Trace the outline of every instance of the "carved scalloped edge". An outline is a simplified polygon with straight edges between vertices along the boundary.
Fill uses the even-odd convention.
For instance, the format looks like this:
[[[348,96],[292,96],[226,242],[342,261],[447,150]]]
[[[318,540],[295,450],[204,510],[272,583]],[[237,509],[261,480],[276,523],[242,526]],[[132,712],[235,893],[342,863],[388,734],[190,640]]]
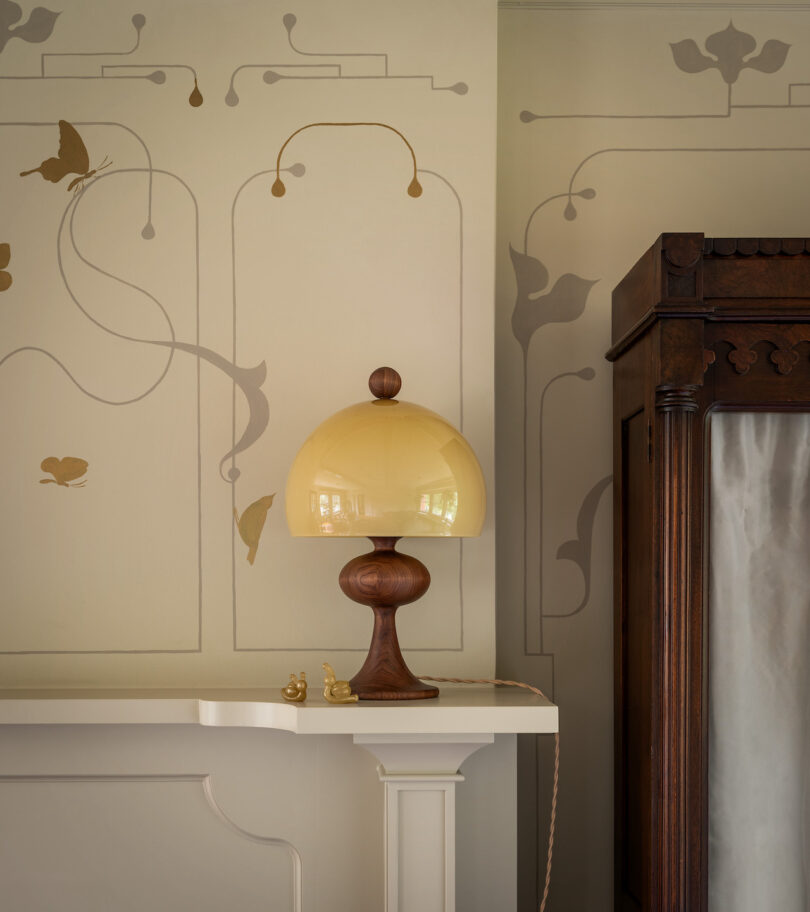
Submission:
[[[796,256],[810,253],[810,239],[796,238],[704,238],[703,249],[703,257],[716,256],[720,257],[741,256],[747,257],[756,255],[765,256],[785,255]]]

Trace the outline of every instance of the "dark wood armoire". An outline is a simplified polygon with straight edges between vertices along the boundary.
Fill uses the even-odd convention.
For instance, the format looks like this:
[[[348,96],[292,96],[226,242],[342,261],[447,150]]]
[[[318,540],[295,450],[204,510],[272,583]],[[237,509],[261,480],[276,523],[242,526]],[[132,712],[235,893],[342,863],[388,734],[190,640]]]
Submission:
[[[708,648],[707,539],[709,418],[717,410],[773,411],[810,409],[810,239],[705,238],[699,233],[663,234],[629,271],[613,292],[611,360],[614,372],[615,585],[614,590],[615,787],[615,912],[729,912],[708,907],[708,670],[713,659]]]

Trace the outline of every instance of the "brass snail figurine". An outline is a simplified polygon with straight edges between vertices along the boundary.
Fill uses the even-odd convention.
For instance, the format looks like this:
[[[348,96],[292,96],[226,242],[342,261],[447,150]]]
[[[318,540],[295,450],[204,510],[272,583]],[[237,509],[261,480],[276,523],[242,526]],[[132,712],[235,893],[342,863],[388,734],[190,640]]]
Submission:
[[[332,667],[329,663],[324,662],[322,666],[325,673],[323,694],[325,699],[330,703],[337,704],[353,703],[358,701],[359,695],[351,693],[351,688],[348,681],[338,681]]]
[[[290,681],[281,691],[283,698],[289,702],[302,702],[306,700],[307,694],[307,686],[306,673],[301,671],[299,680],[294,673],[290,673]]]

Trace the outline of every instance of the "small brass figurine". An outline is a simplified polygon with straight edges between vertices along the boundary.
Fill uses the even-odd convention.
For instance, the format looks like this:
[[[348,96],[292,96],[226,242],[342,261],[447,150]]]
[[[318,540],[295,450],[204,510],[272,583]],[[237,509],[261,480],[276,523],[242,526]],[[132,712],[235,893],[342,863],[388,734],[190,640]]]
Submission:
[[[289,702],[302,702],[306,700],[307,694],[307,688],[306,673],[301,671],[299,679],[294,673],[290,673],[290,681],[281,691],[283,698]]]
[[[329,663],[324,662],[322,667],[326,674],[324,681],[324,697],[329,703],[338,704],[353,703],[359,701],[359,695],[351,693],[351,688],[348,681],[338,681],[332,667]]]

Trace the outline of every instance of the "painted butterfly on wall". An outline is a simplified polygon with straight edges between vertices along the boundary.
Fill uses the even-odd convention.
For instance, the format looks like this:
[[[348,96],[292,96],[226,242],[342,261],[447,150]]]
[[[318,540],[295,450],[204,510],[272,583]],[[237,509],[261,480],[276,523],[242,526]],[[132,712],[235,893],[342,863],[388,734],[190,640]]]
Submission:
[[[0,291],[5,291],[12,285],[12,275],[5,270],[9,265],[11,254],[10,244],[3,242],[0,246]]]
[[[41,464],[41,470],[54,475],[53,479],[40,479],[40,484],[54,483],[60,486],[71,487],[84,486],[87,480],[77,481],[87,471],[89,463],[85,460],[77,457],[65,457],[61,459],[51,456],[44,459]]]
[[[87,179],[112,164],[106,157],[99,167],[91,170],[89,164],[89,157],[85,144],[74,127],[66,121],[60,119],[58,123],[60,134],[59,149],[56,157],[46,159],[37,168],[20,172],[20,177],[39,172],[45,180],[56,183],[62,180],[67,174],[74,173],[79,175],[70,182],[66,190],[79,189]]]

